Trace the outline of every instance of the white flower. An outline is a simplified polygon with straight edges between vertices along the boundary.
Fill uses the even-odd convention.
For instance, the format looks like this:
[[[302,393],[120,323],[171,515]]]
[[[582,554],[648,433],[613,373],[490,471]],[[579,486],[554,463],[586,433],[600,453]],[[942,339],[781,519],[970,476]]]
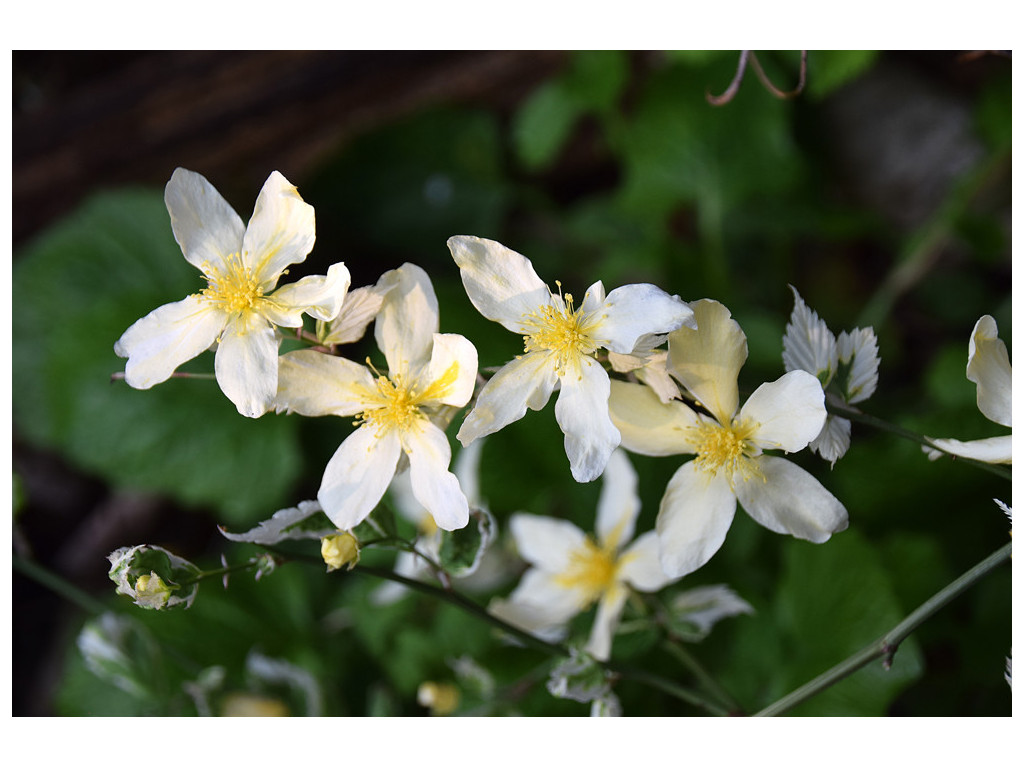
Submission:
[[[391,482],[403,452],[408,458],[413,494],[441,528],[451,530],[465,526],[469,518],[468,504],[456,478],[448,469],[452,453],[443,430],[429,419],[434,410],[446,405],[461,407],[471,398],[477,370],[477,349],[461,335],[438,333],[439,319],[436,296],[424,270],[407,263],[383,276],[380,282],[391,287],[375,321],[375,338],[388,364],[387,376],[351,361],[312,350],[294,352],[281,356],[277,410],[309,415],[359,416],[357,429],[345,439],[328,464],[317,497],[325,513],[340,530],[351,530],[373,511]]]
[[[991,421],[1006,427],[1012,427],[1012,371],[1007,349],[1004,342],[998,337],[998,327],[993,317],[986,315],[978,320],[971,334],[966,375],[969,380],[977,385],[977,405],[982,414]],[[923,449],[933,461],[948,453],[988,463],[1012,464],[1012,435],[963,442],[953,439],[928,439],[941,450],[925,446]]]
[[[243,415],[257,418],[270,408],[277,389],[279,339],[275,326],[300,328],[304,312],[324,321],[338,314],[351,277],[341,262],[330,267],[327,276],[311,276],[274,290],[287,266],[304,260],[314,244],[315,234],[313,207],[304,202],[286,178],[276,171],[265,181],[247,227],[213,186],[201,175],[178,167],[165,188],[165,198],[174,235],[186,259],[201,271],[208,287],[184,300],[157,308],[128,328],[115,345],[116,355],[127,358],[125,380],[134,388],[147,389],[169,378],[176,368],[216,344],[215,371],[219,387]]]
[[[528,409],[539,410],[545,406],[556,387],[561,388],[555,408],[556,419],[565,436],[565,447],[574,479],[584,483],[599,477],[620,438],[608,415],[609,375],[593,356],[600,349],[631,355],[642,336],[663,333],[693,322],[691,309],[679,299],[648,283],[623,286],[606,295],[601,281],[590,286],[578,308],[570,294],[552,293],[537,275],[528,259],[496,242],[469,236],[457,236],[447,240],[470,300],[485,317],[524,337],[525,353],[502,367],[483,388],[457,436],[464,446],[523,417]]]
[[[841,332],[838,340],[816,313],[808,308],[795,288],[791,286],[794,296],[794,306],[783,341],[783,361],[787,371],[803,370],[817,376],[824,390],[848,404],[860,402],[871,396],[877,387],[879,359],[876,339],[872,329],[855,329],[851,332]],[[810,444],[810,449],[833,464],[848,451],[850,443],[851,422],[847,419],[829,414],[819,435]]]
[[[803,370],[788,372],[775,382],[763,384],[739,407],[737,376],[747,356],[746,337],[723,304],[705,299],[692,304],[697,320],[697,330],[681,329],[669,335],[670,370],[711,415],[695,411],[682,402],[664,403],[646,386],[613,380],[610,404],[611,417],[621,432],[623,448],[646,455],[697,454],[673,475],[663,497],[657,521],[661,561],[666,573],[677,578],[698,569],[719,549],[732,522],[738,500],[749,515],[769,529],[819,543],[847,527],[847,513],[843,505],[810,474],[784,458],[764,454],[764,450],[779,449],[789,453],[804,448],[820,431],[826,415],[822,387],[816,378]]]
[[[599,660],[609,658],[614,630],[631,588],[647,592],[657,591],[672,581],[662,570],[658,559],[656,534],[651,530],[631,542],[640,503],[636,490],[637,476],[623,451],[614,451],[609,458],[597,510],[596,541],[569,521],[522,513],[512,516],[510,528],[521,556],[531,565],[508,600],[493,600],[489,609],[491,613],[527,631],[548,637],[557,636],[569,620],[596,601],[598,606],[586,651]]]

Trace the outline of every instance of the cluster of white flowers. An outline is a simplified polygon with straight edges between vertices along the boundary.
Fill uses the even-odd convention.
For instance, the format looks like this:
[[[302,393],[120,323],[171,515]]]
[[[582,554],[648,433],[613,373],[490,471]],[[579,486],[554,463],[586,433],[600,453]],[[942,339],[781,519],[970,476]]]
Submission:
[[[523,350],[478,387],[477,349],[463,335],[439,333],[439,305],[428,274],[411,263],[386,272],[375,285],[350,291],[349,270],[340,262],[321,275],[276,287],[287,266],[303,261],[315,243],[313,210],[279,172],[265,183],[247,227],[203,176],[178,168],[167,185],[165,197],[175,238],[208,283],[203,290],[155,310],[129,327],[114,348],[126,361],[125,380],[142,390],[167,379],[180,364],[214,347],[216,380],[243,416],[258,417],[270,411],[356,419],[325,469],[316,501],[333,524],[346,535],[371,514],[392,485],[422,533],[418,556],[436,561],[440,545],[439,532],[463,528],[480,504],[475,474],[479,440],[545,406],[557,390],[554,409],[572,476],[578,483],[604,478],[593,537],[566,520],[525,513],[512,515],[509,526],[517,551],[529,567],[510,596],[493,600],[490,611],[508,623],[545,638],[560,637],[573,617],[597,603],[586,651],[595,659],[609,659],[616,625],[632,592],[655,592],[706,564],[722,546],[738,505],[769,530],[821,544],[848,526],[848,511],[813,475],[782,455],[809,447],[833,464],[850,448],[850,421],[828,414],[825,399],[848,406],[869,397],[878,382],[877,342],[870,328],[834,336],[794,289],[795,305],[784,341],[784,375],[757,387],[741,405],[738,377],[747,356],[747,338],[727,307],[709,298],[688,302],[651,284],[631,284],[607,292],[598,280],[579,299],[540,280],[528,258],[494,241],[464,235],[447,240],[468,296],[479,313],[523,338]],[[1009,359],[991,318],[984,317],[972,335],[967,377],[978,384],[978,403],[984,415],[1009,427]],[[668,481],[653,529],[634,537],[640,506],[636,476],[625,451],[648,456],[691,456]],[[383,370],[338,356],[336,346],[360,339],[370,322],[387,367]],[[942,450],[992,461],[1009,461],[1009,437],[975,444],[936,439]],[[456,434],[473,469],[453,474],[447,426],[466,405],[470,407]],[[324,537],[325,559],[336,568],[358,561],[358,542]],[[283,327],[315,343],[308,349],[279,354]],[[723,586],[725,602],[711,611],[716,618],[751,610]],[[423,565],[411,551],[395,567],[403,576],[426,577]],[[302,332],[304,313],[316,320],[316,334]],[[396,599],[393,589],[377,599]]]

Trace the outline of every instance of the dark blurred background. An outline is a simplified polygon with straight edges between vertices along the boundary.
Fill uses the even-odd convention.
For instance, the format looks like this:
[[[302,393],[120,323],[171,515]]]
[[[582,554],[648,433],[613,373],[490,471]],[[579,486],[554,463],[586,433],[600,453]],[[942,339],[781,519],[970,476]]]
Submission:
[[[872,324],[881,340],[880,391],[865,409],[913,429],[962,439],[1000,434],[978,414],[964,373],[969,332],[980,314],[993,314],[1010,346],[1010,57],[1004,52],[810,52],[806,91],[791,100],[776,99],[749,70],[732,102],[713,108],[705,95],[722,93],[734,75],[739,52],[15,52],[13,56],[14,425],[15,553],[112,606],[105,556],[119,546],[150,541],[200,561],[224,549],[215,524],[241,528],[313,494],[338,435],[321,425],[296,427],[280,416],[236,438],[250,448],[260,442],[278,474],[243,500],[230,487],[249,478],[208,477],[188,488],[189,457],[208,465],[198,430],[178,429],[194,392],[169,381],[165,404],[176,421],[134,445],[121,429],[148,420],[157,401],[106,380],[121,367],[110,348],[132,319],[191,290],[158,197],[175,166],[205,174],[245,219],[268,173],[280,170],[317,210],[317,246],[300,271],[314,273],[344,259],[359,287],[408,259],[428,269],[441,299],[442,331],[465,332],[481,349],[481,365],[497,365],[516,351],[516,339],[474,317],[444,243],[454,233],[492,237],[531,257],[543,279],[584,287],[600,276],[608,287],[647,279],[688,300],[710,295],[729,305],[751,341],[745,388],[781,374],[781,336],[792,305],[790,282],[835,331]],[[815,462],[815,473],[843,500],[904,613],[1005,541],[1006,523],[989,498],[1009,500],[1009,483],[964,466],[928,464],[916,447],[855,427],[853,449],[831,472]],[[923,673],[878,706],[890,714],[1009,714],[1009,690],[1001,678],[1002,656],[1009,654],[1009,573],[1000,573],[920,631]],[[13,711],[19,715],[107,713],[67,679],[83,611],[19,570],[13,588]],[[732,575],[750,551],[791,546],[740,522],[735,553],[719,555],[720,579],[766,591],[792,561],[770,554],[746,577]],[[509,485],[492,469],[484,488],[505,510],[575,503]],[[771,80],[786,91],[799,80],[799,52],[766,52],[759,58]],[[650,522],[670,467],[639,462]],[[359,682],[337,711],[357,711],[374,684],[352,673]],[[166,467],[147,466],[144,457],[164,450]],[[147,237],[163,260],[144,265]],[[213,398],[213,421],[234,416]],[[509,451],[533,438],[511,430]],[[114,414],[123,402],[133,402],[123,422]],[[90,294],[97,272],[110,281]],[[533,473],[529,460],[510,463]]]

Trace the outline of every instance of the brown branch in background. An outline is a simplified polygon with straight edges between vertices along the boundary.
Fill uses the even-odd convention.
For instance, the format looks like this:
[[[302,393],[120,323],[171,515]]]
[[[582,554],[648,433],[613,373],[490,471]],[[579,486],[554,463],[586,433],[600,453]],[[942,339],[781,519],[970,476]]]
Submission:
[[[730,102],[734,98],[743,79],[748,61],[749,61],[758,78],[768,91],[774,96],[781,99],[793,98],[803,92],[806,83],[807,61],[807,50],[802,50],[801,57],[798,83],[795,89],[788,91],[783,91],[777,88],[766,75],[755,54],[751,51],[741,51],[736,74],[725,91],[719,96],[713,96],[710,92],[706,92],[707,101],[714,106],[721,106]]]
[[[706,98],[709,103],[714,106],[720,106],[729,103],[737,92],[745,73],[747,62],[751,52],[745,50],[741,51],[736,73],[733,79],[725,91],[718,97],[713,96],[710,92],[706,92]]]
[[[773,84],[764,72],[755,55],[751,53],[750,60],[753,68],[759,79],[769,92],[778,98],[783,99],[793,98],[802,92],[806,83],[807,57],[807,50],[801,51],[801,58],[798,83],[795,89],[788,91],[781,91]]]

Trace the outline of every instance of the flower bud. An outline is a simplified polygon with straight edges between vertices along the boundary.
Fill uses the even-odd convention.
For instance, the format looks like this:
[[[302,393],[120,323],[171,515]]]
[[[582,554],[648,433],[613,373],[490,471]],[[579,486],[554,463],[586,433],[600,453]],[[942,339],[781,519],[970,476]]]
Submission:
[[[438,716],[448,715],[455,711],[458,706],[460,697],[459,691],[453,684],[437,683],[430,681],[421,684],[418,689],[417,700],[420,705],[429,708],[431,715]]]
[[[330,572],[347,566],[347,570],[351,570],[359,562],[360,552],[357,539],[349,532],[343,532],[325,537],[321,541],[321,554],[327,566],[327,571]]]
[[[145,545],[137,545],[132,547],[123,547],[108,555],[111,566],[107,575],[117,586],[116,593],[130,596],[139,607],[159,610],[164,608],[189,607],[194,599],[198,589],[198,579],[202,573],[198,567],[160,547]]]

